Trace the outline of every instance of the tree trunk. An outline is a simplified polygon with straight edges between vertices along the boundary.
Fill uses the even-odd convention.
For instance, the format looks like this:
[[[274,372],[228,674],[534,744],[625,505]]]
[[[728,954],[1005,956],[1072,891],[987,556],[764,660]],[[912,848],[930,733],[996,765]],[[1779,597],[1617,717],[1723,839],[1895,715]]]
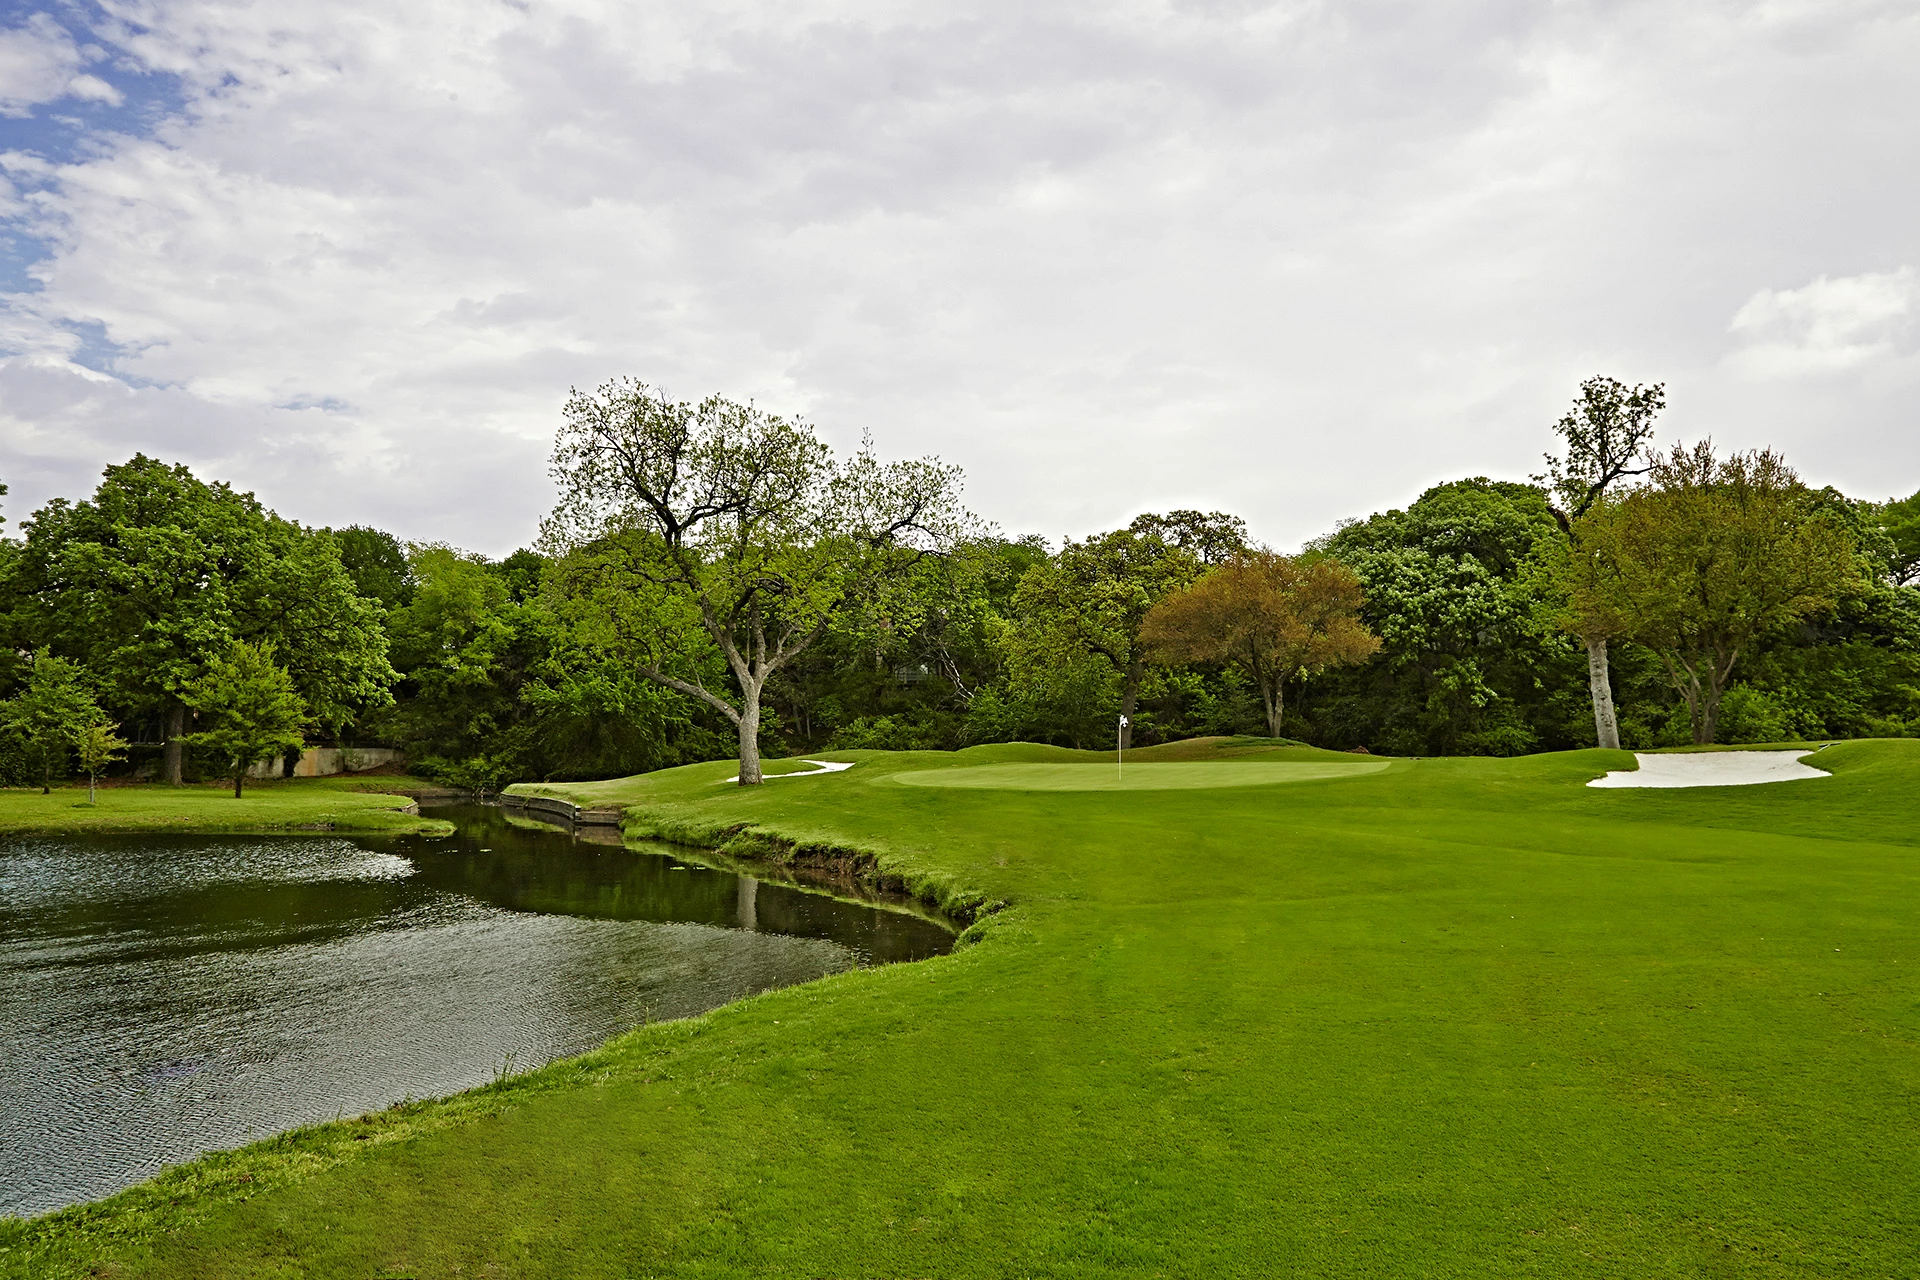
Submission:
[[[1283,705],[1284,695],[1283,681],[1275,678],[1270,687],[1263,684],[1262,692],[1269,733],[1268,737],[1279,738],[1284,709]]]
[[[757,736],[760,717],[759,689],[744,690],[742,710],[738,719],[739,762],[738,783],[742,786],[760,785],[763,780]]]
[[[1615,709],[1610,685],[1608,643],[1604,637],[1586,639],[1586,645],[1589,663],[1589,680],[1598,747],[1619,750],[1620,744]]]
[[[177,786],[183,783],[183,744],[180,739],[184,733],[185,717],[185,706],[178,702],[174,702],[167,708],[162,767],[162,781],[167,784]]]
[[[1125,719],[1120,732],[1120,750],[1131,748],[1132,724],[1137,705],[1139,687],[1143,671],[1143,660],[1136,655],[1129,660],[1124,679],[1121,712]]]
[[[1695,728],[1695,745],[1710,745],[1716,740],[1718,712],[1726,681],[1715,671],[1709,673],[1709,677],[1700,699],[1701,705]]]
[[[1685,661],[1677,654],[1663,651],[1660,655],[1667,668],[1671,685],[1682,697],[1688,710],[1694,745],[1706,745],[1711,742],[1713,721],[1717,716],[1717,695],[1710,699],[1704,688],[1696,665]]]
[[[96,804],[97,776],[90,773],[89,778],[89,806]]]
[[[242,797],[242,788],[244,772],[236,772],[234,779],[234,796],[237,799]]]
[[[1714,673],[1709,671],[1707,679],[1703,680],[1690,668],[1687,681],[1680,690],[1688,706],[1694,745],[1699,746],[1711,745],[1715,739],[1719,706],[1724,689],[1724,680],[1714,678]]]

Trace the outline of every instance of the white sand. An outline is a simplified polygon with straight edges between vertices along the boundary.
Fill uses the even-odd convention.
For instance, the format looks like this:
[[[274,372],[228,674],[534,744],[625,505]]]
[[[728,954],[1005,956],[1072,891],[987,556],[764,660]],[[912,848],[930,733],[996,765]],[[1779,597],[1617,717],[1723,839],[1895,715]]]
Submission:
[[[1643,787],[1667,788],[1751,785],[1799,779],[1825,778],[1833,775],[1800,762],[1811,751],[1795,750],[1791,751],[1749,751],[1654,754],[1636,753],[1638,771],[1613,771],[1586,784],[1591,787],[1618,788]]]
[[[763,781],[769,781],[778,778],[819,776],[823,774],[839,772],[852,768],[856,762],[839,763],[809,760],[804,760],[803,763],[818,766],[814,769],[782,774],[770,774],[763,772]],[[723,781],[729,783],[738,783],[738,774]]]

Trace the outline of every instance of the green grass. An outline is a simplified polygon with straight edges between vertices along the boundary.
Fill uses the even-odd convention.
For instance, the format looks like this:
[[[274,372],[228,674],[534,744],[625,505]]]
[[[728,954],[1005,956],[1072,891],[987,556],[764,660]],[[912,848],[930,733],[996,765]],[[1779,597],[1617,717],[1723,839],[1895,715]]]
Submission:
[[[413,803],[407,796],[359,791],[376,783],[313,779],[249,784],[236,800],[230,782],[182,786],[141,785],[101,787],[95,804],[89,805],[85,786],[66,785],[43,796],[38,789],[0,789],[0,834],[112,833],[139,832],[243,833],[318,830],[392,834],[410,832],[438,834],[452,831],[448,822],[401,812]]]
[[[1388,769],[1388,761],[1344,763],[1231,761],[1227,762],[1140,762],[1129,768],[1117,767],[1116,763],[1031,763],[988,765],[952,769],[908,771],[897,778],[906,785],[1030,791],[1138,791],[1246,787],[1359,776]]]
[[[594,1053],[461,1098],[312,1130],[187,1167],[110,1201],[0,1232],[0,1272],[11,1275],[233,1276],[1111,1276],[1622,1277],[1912,1275],[1920,1268],[1920,741],[1843,743],[1820,755],[1832,779],[1730,788],[1602,792],[1582,784],[1631,757],[1598,750],[1509,760],[1421,759],[1358,777],[1245,788],[1101,792],[899,786],[909,771],[1100,761],[1021,745],[939,754],[844,753],[854,770],[754,789],[720,786],[727,763],[548,792],[632,806],[633,829],[749,849],[869,849],[898,880],[947,903],[1010,903],[974,925],[952,957],[838,976],[629,1035]],[[1154,758],[1308,761],[1321,753],[1217,743],[1181,745]]]

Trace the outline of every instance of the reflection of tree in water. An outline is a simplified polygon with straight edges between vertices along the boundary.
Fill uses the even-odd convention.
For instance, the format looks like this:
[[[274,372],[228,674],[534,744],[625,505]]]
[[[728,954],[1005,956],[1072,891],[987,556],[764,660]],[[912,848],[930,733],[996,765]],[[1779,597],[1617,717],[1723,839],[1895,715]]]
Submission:
[[[692,923],[833,940],[856,950],[870,963],[917,959],[950,950],[952,937],[937,925],[921,918],[708,867],[684,864],[668,855],[575,840],[562,831],[531,830],[508,823],[499,810],[478,806],[449,806],[435,811],[457,823],[458,834],[447,840],[410,839],[399,845],[417,866],[419,881],[443,891],[463,894],[505,909],[610,919]]]
[[[758,930],[756,904],[758,881],[752,877],[738,876],[737,881],[738,923],[741,928],[748,930]]]

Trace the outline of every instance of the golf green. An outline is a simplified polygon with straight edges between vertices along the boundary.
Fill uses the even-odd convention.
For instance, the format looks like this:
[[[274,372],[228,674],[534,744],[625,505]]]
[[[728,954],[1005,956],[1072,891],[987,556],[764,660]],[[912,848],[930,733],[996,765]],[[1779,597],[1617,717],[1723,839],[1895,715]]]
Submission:
[[[530,788],[628,810],[629,830],[756,856],[806,855],[845,868],[867,850],[891,880],[979,916],[953,954],[757,995],[691,1020],[643,1027],[597,1051],[471,1093],[305,1131],[196,1162],[98,1205],[0,1229],[0,1275],[23,1277],[1215,1277],[1883,1277],[1920,1273],[1920,741],[1845,742],[1822,751],[1819,783],[1609,791],[1584,785],[1632,757],[1598,750],[1518,758],[1396,760],[1384,772],[1296,785],[1097,792],[899,784],[979,768],[1111,764],[1111,758],[1022,744],[946,753],[829,753],[848,771],[739,789],[725,761],[603,783]],[[1141,750],[1138,761],[1355,765],[1351,756],[1224,741]]]
[[[1044,791],[1136,791],[1243,787],[1356,777],[1387,770],[1387,760],[1352,763],[1227,761],[1223,762],[1146,762],[1127,767],[1109,763],[1047,763],[990,765],[897,774],[900,784],[915,786]]]

